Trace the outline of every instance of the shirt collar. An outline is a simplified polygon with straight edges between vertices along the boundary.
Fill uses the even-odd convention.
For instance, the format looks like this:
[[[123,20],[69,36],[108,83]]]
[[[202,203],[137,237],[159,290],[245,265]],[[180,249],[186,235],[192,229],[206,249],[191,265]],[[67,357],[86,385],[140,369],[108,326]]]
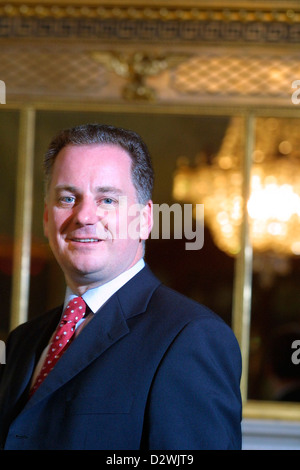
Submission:
[[[93,313],[96,313],[113,294],[118,290],[134,276],[142,269],[145,265],[144,259],[140,259],[134,266],[122,273],[114,279],[102,285],[92,289],[90,289],[84,293],[82,297],[86,303]],[[73,293],[69,287],[67,287],[64,304],[64,309],[72,298],[76,297],[76,294]]]

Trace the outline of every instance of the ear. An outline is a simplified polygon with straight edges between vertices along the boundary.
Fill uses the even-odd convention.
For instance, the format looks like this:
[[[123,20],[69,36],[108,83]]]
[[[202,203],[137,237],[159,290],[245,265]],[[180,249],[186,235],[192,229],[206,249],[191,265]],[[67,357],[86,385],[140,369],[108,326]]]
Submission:
[[[153,226],[153,204],[152,200],[149,200],[142,210],[140,219],[141,223],[140,230],[140,240],[144,240],[148,239]]]
[[[43,220],[43,224],[44,234],[48,239],[48,207],[46,202],[45,201],[44,207]]]

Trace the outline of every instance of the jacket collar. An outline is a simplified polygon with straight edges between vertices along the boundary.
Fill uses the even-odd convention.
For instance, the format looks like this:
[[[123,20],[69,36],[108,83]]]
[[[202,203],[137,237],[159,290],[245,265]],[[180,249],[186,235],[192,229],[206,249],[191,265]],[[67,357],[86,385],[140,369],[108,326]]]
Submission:
[[[25,409],[29,408],[59,388],[70,380],[117,341],[130,332],[127,322],[129,318],[143,313],[146,309],[153,292],[158,286],[160,282],[151,272],[147,265],[135,276],[110,298],[108,302],[96,313],[94,317],[86,326],[67,350],[57,363],[49,375],[28,402]]]

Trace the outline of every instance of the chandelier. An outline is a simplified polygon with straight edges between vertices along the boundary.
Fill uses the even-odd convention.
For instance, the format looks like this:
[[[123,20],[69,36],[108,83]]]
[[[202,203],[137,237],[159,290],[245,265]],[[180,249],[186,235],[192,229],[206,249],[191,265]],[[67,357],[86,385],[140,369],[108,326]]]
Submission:
[[[300,119],[281,119],[258,117],[256,121],[256,131],[250,182],[250,194],[247,205],[250,234],[254,253],[273,253],[284,256],[300,255]],[[232,257],[240,252],[240,234],[243,217],[244,203],[242,194],[243,176],[241,170],[241,163],[244,157],[244,124],[242,118],[236,117],[231,119],[218,153],[210,162],[204,161],[205,157],[201,155],[195,165],[191,165],[181,160],[174,175],[173,196],[177,201],[204,204],[205,222],[210,230],[217,247]]]

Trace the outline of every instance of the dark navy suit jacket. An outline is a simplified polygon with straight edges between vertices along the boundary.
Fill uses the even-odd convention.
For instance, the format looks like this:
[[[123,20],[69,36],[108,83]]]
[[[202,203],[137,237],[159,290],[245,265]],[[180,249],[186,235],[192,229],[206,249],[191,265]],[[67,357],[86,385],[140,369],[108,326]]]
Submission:
[[[161,284],[147,266],[115,293],[80,333],[30,400],[27,399],[30,380],[41,351],[46,345],[60,318],[62,306],[15,329],[8,338],[6,365],[1,366],[0,395],[0,426],[2,446],[6,449],[74,449],[134,450],[139,449],[161,450],[224,449],[241,449],[241,403],[239,385],[241,370],[240,350],[231,329],[217,316],[208,309]]]

